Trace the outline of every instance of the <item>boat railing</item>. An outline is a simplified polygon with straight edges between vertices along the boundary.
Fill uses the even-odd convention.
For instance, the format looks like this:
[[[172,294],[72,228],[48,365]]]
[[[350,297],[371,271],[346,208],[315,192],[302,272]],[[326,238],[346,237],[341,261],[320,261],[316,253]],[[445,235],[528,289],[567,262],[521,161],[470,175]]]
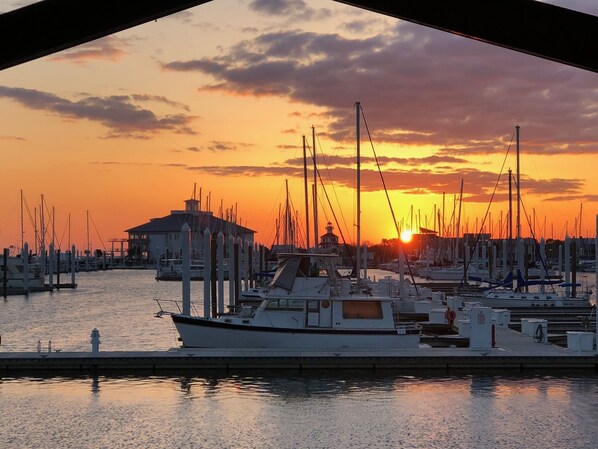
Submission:
[[[182,301],[174,300],[168,300],[158,299],[154,298],[157,304],[159,309],[154,315],[155,317],[160,318],[166,315],[178,314],[182,314]],[[191,302],[191,315],[199,316],[198,311],[193,302]]]

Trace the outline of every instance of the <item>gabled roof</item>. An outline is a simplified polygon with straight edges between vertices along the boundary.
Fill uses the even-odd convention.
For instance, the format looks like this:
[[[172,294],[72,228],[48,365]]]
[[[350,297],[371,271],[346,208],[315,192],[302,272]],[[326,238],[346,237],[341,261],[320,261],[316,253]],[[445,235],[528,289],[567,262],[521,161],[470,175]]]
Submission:
[[[207,226],[212,232],[218,234],[221,230],[224,234],[230,231],[233,235],[255,233],[255,231],[245,227],[231,223],[227,221],[213,216],[211,213],[201,212],[199,215],[186,213],[177,213],[159,218],[155,218],[144,224],[125,230],[128,234],[156,234],[180,232],[183,224],[187,223],[191,229],[192,233],[203,232]]]

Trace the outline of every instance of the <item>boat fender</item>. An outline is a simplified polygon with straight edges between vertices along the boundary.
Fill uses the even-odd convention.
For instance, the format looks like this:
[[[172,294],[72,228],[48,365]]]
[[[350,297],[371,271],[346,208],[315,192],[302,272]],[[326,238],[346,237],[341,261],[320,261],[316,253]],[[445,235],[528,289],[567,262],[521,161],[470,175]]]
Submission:
[[[452,325],[453,324],[455,319],[456,319],[456,311],[449,308],[448,307],[445,313],[445,318],[448,323],[448,324]]]

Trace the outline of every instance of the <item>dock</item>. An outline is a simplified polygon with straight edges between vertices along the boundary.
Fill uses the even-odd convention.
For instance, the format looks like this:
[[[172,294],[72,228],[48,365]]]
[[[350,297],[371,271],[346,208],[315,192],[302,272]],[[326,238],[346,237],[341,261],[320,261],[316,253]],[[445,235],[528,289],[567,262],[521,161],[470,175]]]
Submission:
[[[286,349],[221,349],[177,348],[164,351],[72,352],[58,352],[0,353],[0,376],[17,376],[33,373],[37,375],[74,374],[148,374],[200,372],[206,370],[236,371],[241,370],[325,370],[348,369],[379,370],[389,369],[407,372],[433,371],[441,373],[473,373],[481,371],[522,373],[526,372],[581,371],[598,374],[598,354],[596,350],[573,350],[550,344],[536,343],[534,339],[512,329],[496,327],[496,347],[487,349],[475,349],[459,347],[434,348],[424,345],[417,349],[374,350],[340,349],[302,350]]]

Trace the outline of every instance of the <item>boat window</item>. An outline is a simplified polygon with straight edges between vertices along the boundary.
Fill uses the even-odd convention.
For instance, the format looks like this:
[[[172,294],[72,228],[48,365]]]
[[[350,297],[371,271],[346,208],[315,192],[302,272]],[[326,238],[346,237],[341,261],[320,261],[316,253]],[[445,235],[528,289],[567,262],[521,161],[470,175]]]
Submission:
[[[303,311],[305,302],[302,300],[294,300],[290,299],[289,301],[288,299],[288,310],[299,311]]]
[[[265,307],[268,310],[278,310],[283,311],[287,310],[296,311],[303,311],[304,301],[300,300],[278,299],[269,299]]]
[[[318,312],[319,308],[319,301],[317,300],[309,300],[307,305],[309,313],[310,312]]]
[[[277,270],[272,281],[272,285],[282,288],[286,290],[291,290],[298,271],[301,258],[297,257],[292,257],[292,258],[280,260]]]
[[[278,299],[270,299],[267,305],[266,304],[266,309],[271,310],[278,310]]]
[[[368,300],[366,301],[345,301],[342,303],[343,315],[344,319],[383,319],[381,303],[380,301]]]

